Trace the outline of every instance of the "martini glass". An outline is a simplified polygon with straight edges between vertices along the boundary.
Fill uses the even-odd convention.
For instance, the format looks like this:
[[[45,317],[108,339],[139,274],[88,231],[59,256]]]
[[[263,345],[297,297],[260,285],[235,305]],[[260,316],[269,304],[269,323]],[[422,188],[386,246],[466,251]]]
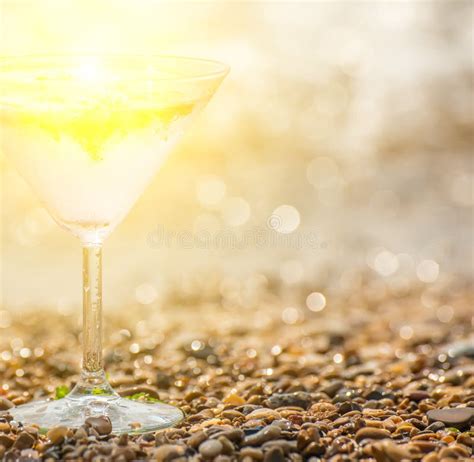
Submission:
[[[229,70],[226,65],[213,61],[169,56],[147,56],[81,55],[71,56],[9,57],[0,59],[0,146],[41,200],[56,222],[79,238],[83,248],[83,358],[81,375],[75,387],[64,399],[32,402],[9,410],[15,420],[28,424],[38,424],[43,431],[54,426],[80,427],[87,417],[104,415],[110,418],[114,432],[146,432],[174,425],[183,418],[182,410],[163,403],[145,403],[122,398],[109,386],[103,367],[102,348],[102,245],[105,239],[128,212],[194,117],[210,99]]]

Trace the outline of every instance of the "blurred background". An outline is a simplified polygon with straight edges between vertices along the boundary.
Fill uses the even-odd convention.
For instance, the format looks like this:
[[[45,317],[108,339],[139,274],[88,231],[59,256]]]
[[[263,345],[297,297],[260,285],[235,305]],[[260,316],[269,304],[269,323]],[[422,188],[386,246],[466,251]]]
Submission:
[[[452,308],[434,306],[433,296],[452,284],[472,284],[473,271],[474,170],[473,155],[473,2],[176,2],[107,0],[103,1],[0,0],[0,54],[106,51],[113,52],[171,53],[218,59],[232,66],[228,78],[131,212],[104,245],[104,302],[108,312],[136,306],[158,313],[177,303],[192,310],[196,301],[219,303],[226,310],[252,309],[273,293],[284,322],[293,324],[310,312],[319,312],[331,306],[331,298],[363,290],[371,301],[402,295],[414,285],[420,288],[420,301],[443,323],[453,318]],[[1,156],[1,237],[2,327],[7,327],[9,311],[31,306],[50,307],[62,314],[78,313],[81,302],[81,254],[79,243],[51,220],[27,185]]]

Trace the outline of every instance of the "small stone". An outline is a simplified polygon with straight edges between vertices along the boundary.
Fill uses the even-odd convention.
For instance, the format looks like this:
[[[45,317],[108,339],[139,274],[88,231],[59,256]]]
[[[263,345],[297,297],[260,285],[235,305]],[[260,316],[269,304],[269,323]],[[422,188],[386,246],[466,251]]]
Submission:
[[[321,456],[325,454],[326,448],[323,444],[314,442],[312,442],[303,450],[303,455],[307,457],[310,456]]]
[[[298,407],[306,409],[310,406],[312,401],[310,393],[300,391],[292,393],[285,393],[275,394],[268,398],[266,402],[267,406],[272,409],[283,407]]]
[[[109,417],[105,416],[101,416],[97,417],[90,417],[85,420],[86,425],[90,426],[92,428],[100,435],[109,435],[112,431],[112,425]]]
[[[245,437],[244,444],[251,446],[259,446],[268,441],[279,438],[281,434],[281,430],[278,426],[272,425],[268,425],[270,426],[265,427],[256,433]]]
[[[418,402],[423,400],[426,399],[430,398],[430,393],[426,391],[422,390],[415,390],[406,394],[405,396],[409,398],[410,400]]]
[[[365,439],[373,439],[378,440],[380,439],[391,438],[391,434],[387,430],[379,428],[371,427],[364,427],[357,431],[355,438],[358,443]]]
[[[226,404],[230,405],[237,406],[245,404],[245,399],[238,395],[234,393],[232,393],[228,395],[223,399],[223,403]]]
[[[208,440],[202,443],[199,447],[199,452],[203,458],[208,459],[212,459],[221,453],[223,449],[223,444],[218,440],[214,439],[212,440]]]
[[[259,449],[251,447],[242,447],[240,451],[240,460],[244,460],[243,459],[248,457],[252,460],[258,461],[263,460],[263,451]]]
[[[434,422],[439,421],[443,423],[447,426],[462,429],[469,426],[470,422],[474,419],[474,408],[467,407],[463,408],[457,407],[459,408],[434,409],[427,412],[427,415],[430,422]]]
[[[235,443],[239,443],[243,440],[245,436],[245,432],[242,430],[238,428],[233,428],[228,430],[224,430],[218,433],[213,435],[211,438],[217,438],[222,436],[226,438],[230,441]]]
[[[246,415],[246,420],[253,420],[251,419],[260,420],[258,419],[271,421],[282,418],[281,417],[281,415],[276,411],[272,409],[264,408],[259,408],[255,410]]]
[[[340,389],[344,387],[344,382],[339,380],[334,380],[320,390],[322,392],[326,394],[331,398],[334,398],[336,394]]]
[[[63,426],[58,426],[50,429],[47,433],[47,437],[53,445],[57,445],[62,443],[66,437],[66,436],[68,432],[68,428]]]
[[[433,423],[426,427],[426,431],[432,432],[436,433],[436,432],[441,430],[445,428],[445,423],[438,421],[433,422]]]
[[[264,462],[284,462],[285,460],[284,453],[282,449],[278,447],[274,447],[265,452],[264,458]]]
[[[14,404],[9,400],[3,397],[0,397],[0,411],[2,411],[10,409],[14,407]]]
[[[339,407],[339,411],[341,415],[343,415],[353,411],[362,411],[362,407],[358,404],[353,402],[347,401],[342,403]]]
[[[464,447],[460,445],[454,445],[442,448],[439,453],[439,457],[443,460],[445,458],[462,459],[466,459],[471,455],[471,451]]]
[[[124,433],[119,436],[118,445],[119,446],[127,446],[129,438],[129,435],[126,433]]]
[[[376,460],[378,462],[401,462],[405,460],[412,460],[412,455],[408,449],[400,446],[390,440],[384,440],[379,442],[374,443],[370,446],[372,455]]]
[[[82,426],[76,430],[76,431],[73,436],[74,436],[74,439],[78,441],[85,439],[87,439],[88,435],[86,429]]]
[[[167,389],[171,386],[172,382],[172,378],[168,375],[160,371],[158,371],[156,377],[156,384],[158,388],[163,389]]]
[[[127,461],[132,461],[136,460],[136,452],[130,447],[122,446],[120,447],[116,447],[113,451],[113,459],[114,461],[118,461],[123,460],[124,462]]]
[[[439,443],[433,441],[429,441],[417,440],[418,441],[411,442],[410,445],[420,452],[427,454],[437,451],[440,448]]]
[[[223,447],[222,454],[227,455],[231,455],[233,454],[235,449],[234,446],[231,441],[224,436],[219,436],[218,440],[222,445]]]
[[[292,440],[290,441],[282,439],[278,439],[276,440],[272,440],[267,442],[263,444],[262,449],[267,450],[272,449],[270,448],[276,447],[280,448],[285,454],[287,454],[294,451],[297,451],[297,446],[296,442]]]
[[[199,398],[203,396],[203,394],[201,391],[197,390],[191,390],[193,391],[189,391],[184,397],[185,401],[189,403],[193,401],[194,399]]]
[[[7,422],[0,422],[0,432],[7,433],[9,432],[11,428],[9,423]]]
[[[19,435],[16,440],[14,444],[14,447],[21,450],[23,449],[27,449],[32,448],[35,442],[35,438],[31,435],[29,433],[22,431]]]
[[[461,433],[457,438],[457,443],[462,444],[468,447],[474,447],[474,438],[467,433]]]
[[[6,435],[0,434],[0,446],[2,446],[8,449],[13,445],[14,441],[14,439]]]
[[[184,453],[184,449],[182,446],[170,444],[164,444],[159,447],[155,452],[155,458],[156,462],[168,462],[175,458],[182,456]]]
[[[367,393],[364,397],[367,400],[373,400],[377,401],[383,399],[385,396],[385,391],[382,389],[374,389]]]
[[[197,431],[191,435],[187,441],[187,443],[190,447],[194,448],[198,448],[200,444],[206,440],[207,436],[205,432],[203,431]]]

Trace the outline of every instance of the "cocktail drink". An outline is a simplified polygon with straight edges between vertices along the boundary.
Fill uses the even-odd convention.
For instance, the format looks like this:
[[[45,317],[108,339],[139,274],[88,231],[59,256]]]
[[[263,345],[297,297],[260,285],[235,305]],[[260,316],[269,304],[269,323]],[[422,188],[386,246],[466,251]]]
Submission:
[[[58,425],[79,427],[88,416],[106,415],[110,418],[114,432],[148,431],[173,425],[182,419],[182,411],[167,404],[137,402],[122,398],[112,390],[105,377],[102,358],[102,289],[101,262],[103,241],[128,212],[181,136],[189,123],[210,99],[229,70],[226,66],[215,61],[165,56],[53,56],[47,57],[13,57],[0,59],[0,147],[37,194],[56,221],[80,239],[83,247],[83,362],[80,380],[68,396],[62,400],[33,402],[12,409],[11,413],[18,422],[38,424],[43,430]]]

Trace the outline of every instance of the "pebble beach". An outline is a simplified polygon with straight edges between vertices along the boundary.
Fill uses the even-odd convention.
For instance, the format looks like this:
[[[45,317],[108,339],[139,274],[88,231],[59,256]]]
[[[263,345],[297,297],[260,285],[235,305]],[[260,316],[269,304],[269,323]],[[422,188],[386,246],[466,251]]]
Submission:
[[[308,461],[445,462],[472,459],[474,436],[474,351],[472,333],[472,292],[469,285],[459,284],[438,294],[438,303],[444,310],[427,308],[420,287],[414,287],[401,296],[366,304],[365,309],[345,308],[345,297],[335,298],[325,313],[312,313],[302,321],[272,308],[272,297],[257,311],[234,313],[225,310],[217,303],[161,314],[161,323],[153,323],[138,309],[134,316],[107,315],[105,362],[110,382],[122,396],[151,402],[162,401],[181,407],[186,417],[177,427],[144,434],[135,433],[140,423],[127,434],[115,435],[107,417],[89,417],[80,428],[55,427],[43,434],[34,424],[15,422],[9,414],[9,409],[34,399],[62,399],[78,378],[80,358],[80,325],[78,316],[49,313],[45,324],[45,312],[10,317],[3,325],[0,355],[0,457],[6,461],[174,461],[259,462]]]

